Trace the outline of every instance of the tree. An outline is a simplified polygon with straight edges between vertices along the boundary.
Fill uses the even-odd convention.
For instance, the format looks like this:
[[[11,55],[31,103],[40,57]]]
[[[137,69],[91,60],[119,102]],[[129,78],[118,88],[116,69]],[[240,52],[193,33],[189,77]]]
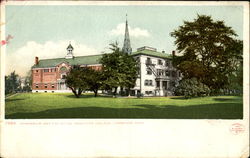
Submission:
[[[104,87],[107,89],[114,89],[114,90],[113,94],[116,95],[118,87],[130,89],[131,88],[135,86],[135,83],[137,75],[137,64],[133,57],[129,56],[128,54],[121,51],[120,50],[118,46],[117,42],[113,44],[110,44],[110,50],[113,52],[108,54],[104,54],[100,62],[103,66],[103,72],[105,80],[104,81]]]
[[[184,79],[180,81],[180,83],[175,90],[175,94],[180,96],[180,95],[185,97],[186,98],[195,97],[200,96],[198,97],[204,96],[208,96],[210,92],[210,91],[209,87],[204,84],[200,82],[195,78],[190,78],[192,79]]]
[[[71,89],[75,96],[75,97],[79,98],[83,91],[84,90],[88,88],[88,86],[86,82],[85,81],[86,76],[84,72],[84,68],[83,68],[78,65],[74,65],[67,74],[65,78],[65,82],[70,89]]]
[[[20,90],[21,86],[20,78],[18,74],[14,73],[16,72],[14,71],[12,72],[11,73],[11,74],[7,76],[5,76],[5,92],[6,94],[15,93],[19,90]]]
[[[177,29],[172,32],[171,36],[176,38],[175,43],[180,56],[174,56],[174,65],[181,71],[185,78],[191,78],[195,77],[200,81],[211,88],[216,90],[224,88],[229,84],[229,75],[235,72],[236,65],[239,61],[240,55],[242,58],[242,48],[239,46],[242,41],[238,41],[234,38],[237,36],[233,29],[225,25],[223,21],[214,21],[210,16],[202,15],[198,15],[197,19],[192,22],[184,21],[184,24]]]
[[[85,78],[84,82],[86,82],[88,88],[87,89],[94,92],[95,96],[96,97],[97,97],[98,91],[102,86],[103,84],[103,75],[101,70],[94,70],[90,68],[86,67],[83,70],[84,75],[85,73]]]
[[[22,87],[22,91],[26,92],[30,92],[31,91],[32,79],[32,75],[31,71],[29,71],[26,76],[24,80],[24,86]]]
[[[122,68],[124,73],[126,74],[124,82],[124,85],[120,85],[123,86],[128,89],[128,95],[130,95],[130,89],[134,87],[136,84],[137,75],[139,74],[137,74],[138,68],[137,63],[134,58],[129,55],[126,53],[124,54],[123,52],[123,65],[120,67]]]

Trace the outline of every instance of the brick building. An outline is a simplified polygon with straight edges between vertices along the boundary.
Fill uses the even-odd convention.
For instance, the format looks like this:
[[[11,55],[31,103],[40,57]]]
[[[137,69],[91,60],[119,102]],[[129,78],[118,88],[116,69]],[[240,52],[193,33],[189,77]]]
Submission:
[[[45,59],[39,60],[38,56],[35,59],[35,63],[32,67],[32,92],[64,92],[71,91],[67,87],[65,83],[64,77],[69,70],[72,65],[77,65],[86,66],[86,65],[96,70],[102,69],[101,68],[101,64],[99,64],[99,59],[100,59],[102,55],[83,56],[79,56],[77,57],[73,56],[73,48],[71,44],[67,47],[67,55],[63,58]]]

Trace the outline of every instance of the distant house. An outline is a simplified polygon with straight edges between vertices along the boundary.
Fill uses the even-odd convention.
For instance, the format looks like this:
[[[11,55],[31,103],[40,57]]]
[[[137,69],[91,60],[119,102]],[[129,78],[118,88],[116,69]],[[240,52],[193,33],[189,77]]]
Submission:
[[[132,49],[130,43],[129,33],[127,19],[126,21],[126,25],[124,42],[122,50],[125,53],[127,53],[134,57],[138,62],[140,68],[138,77],[136,81],[136,85],[132,90],[131,88],[132,95],[137,95],[138,93],[142,93],[146,96],[165,96],[174,95],[173,91],[178,82],[181,78],[180,72],[175,69],[172,65],[172,57],[174,54],[174,50],[171,55],[164,52],[158,52],[156,48],[146,46],[138,48],[136,52],[132,52]],[[35,59],[35,63],[32,67],[32,76],[33,80],[32,85],[32,92],[70,92],[69,88],[66,86],[64,77],[69,70],[72,65],[88,66],[96,70],[102,69],[102,66],[99,61],[102,55],[81,56],[74,56],[73,53],[74,47],[70,44],[69,44],[65,58],[44,59],[40,60],[37,56]]]

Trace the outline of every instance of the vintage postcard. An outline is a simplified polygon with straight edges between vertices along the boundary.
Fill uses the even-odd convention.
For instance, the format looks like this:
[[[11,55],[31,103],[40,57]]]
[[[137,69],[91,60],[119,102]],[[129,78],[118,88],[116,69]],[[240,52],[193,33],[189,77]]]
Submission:
[[[0,157],[9,157],[166,157],[233,158],[249,156],[249,2],[205,2],[131,1],[1,1],[1,105]]]

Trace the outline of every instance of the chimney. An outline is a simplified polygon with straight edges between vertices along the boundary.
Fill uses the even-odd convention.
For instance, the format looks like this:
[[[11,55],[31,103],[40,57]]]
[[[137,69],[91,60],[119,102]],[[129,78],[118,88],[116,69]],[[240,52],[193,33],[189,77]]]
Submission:
[[[172,54],[173,58],[175,55],[175,51],[173,49]]]
[[[164,49],[163,51],[162,49],[162,53],[165,53]]]
[[[35,57],[35,65],[38,65],[39,61],[39,58],[37,57]]]

